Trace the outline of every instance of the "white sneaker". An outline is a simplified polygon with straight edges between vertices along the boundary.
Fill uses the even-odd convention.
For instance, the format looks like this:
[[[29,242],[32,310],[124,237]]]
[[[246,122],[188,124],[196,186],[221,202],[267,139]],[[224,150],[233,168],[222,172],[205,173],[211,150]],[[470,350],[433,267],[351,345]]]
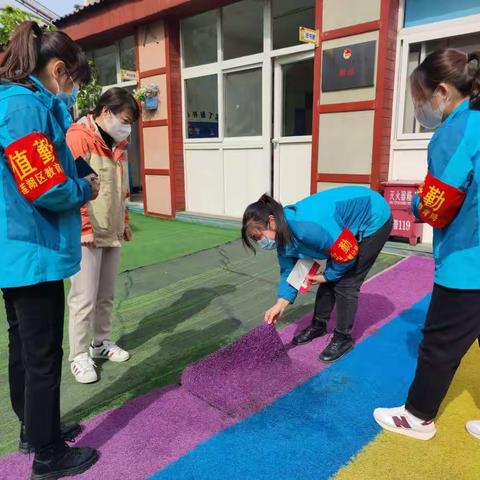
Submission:
[[[78,355],[77,355],[71,363],[71,371],[75,378],[77,382],[84,384],[93,383],[97,381],[98,377],[95,368],[96,366],[92,359],[89,357],[88,353],[83,353]]]
[[[425,421],[416,417],[406,410],[404,405],[396,408],[378,408],[374,410],[373,415],[375,420],[380,426],[386,430],[421,440],[430,440],[436,433],[436,428],[433,420],[429,421]]]
[[[478,439],[480,439],[480,420],[473,420],[475,421],[470,421],[466,423],[466,428],[469,433],[474,437]]]
[[[109,340],[104,340],[101,346],[95,347],[92,344],[90,347],[90,357],[100,359],[105,359],[109,360],[113,362],[125,362],[130,358],[130,354],[126,351],[121,348],[113,342]]]

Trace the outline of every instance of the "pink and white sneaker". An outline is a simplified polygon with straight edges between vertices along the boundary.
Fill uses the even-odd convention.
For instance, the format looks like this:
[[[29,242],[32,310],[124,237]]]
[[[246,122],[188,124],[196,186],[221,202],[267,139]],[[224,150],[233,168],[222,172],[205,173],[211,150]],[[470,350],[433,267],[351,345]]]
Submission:
[[[421,440],[428,440],[434,437],[436,433],[436,428],[433,420],[425,421],[415,416],[406,410],[404,405],[396,408],[378,408],[374,410],[373,415],[376,422],[383,428],[388,431],[404,435]]]

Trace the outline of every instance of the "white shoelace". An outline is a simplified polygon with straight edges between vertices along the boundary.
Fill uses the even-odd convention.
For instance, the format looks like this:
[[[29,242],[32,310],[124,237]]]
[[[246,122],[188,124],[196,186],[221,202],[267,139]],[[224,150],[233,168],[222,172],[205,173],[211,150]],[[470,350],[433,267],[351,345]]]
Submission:
[[[113,342],[109,341],[104,341],[103,344],[104,347],[109,351],[113,353],[119,353],[123,351],[120,347]]]
[[[85,356],[79,359],[76,359],[75,362],[83,371],[90,369],[90,366],[96,367],[97,366],[96,364],[89,356],[85,355]]]

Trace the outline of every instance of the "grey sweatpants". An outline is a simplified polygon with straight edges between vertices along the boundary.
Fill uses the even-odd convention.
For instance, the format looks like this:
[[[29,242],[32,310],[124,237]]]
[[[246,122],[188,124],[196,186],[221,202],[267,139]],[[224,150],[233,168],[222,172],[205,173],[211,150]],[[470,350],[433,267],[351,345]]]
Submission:
[[[73,361],[78,354],[88,352],[90,340],[100,343],[104,340],[110,340],[112,329],[112,314],[115,290],[120,258],[120,247],[82,247],[81,271],[71,278],[71,289],[68,297],[69,313],[69,335],[70,351],[69,360]]]

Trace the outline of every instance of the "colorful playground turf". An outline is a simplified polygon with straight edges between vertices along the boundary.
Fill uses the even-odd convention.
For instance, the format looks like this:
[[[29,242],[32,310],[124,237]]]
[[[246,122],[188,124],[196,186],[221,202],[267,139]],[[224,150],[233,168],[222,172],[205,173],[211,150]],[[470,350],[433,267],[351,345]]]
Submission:
[[[219,403],[211,404],[211,392],[176,386],[160,389],[96,417],[86,423],[86,430],[77,444],[99,447],[102,455],[98,464],[79,479],[173,479],[177,480],[244,479],[317,479],[337,478],[342,480],[465,479],[480,479],[480,444],[465,433],[464,421],[480,416],[479,408],[474,401],[480,398],[480,390],[476,384],[479,348],[475,344],[460,368],[437,422],[438,434],[433,440],[424,443],[382,432],[370,416],[373,408],[380,405],[397,405],[402,403],[414,372],[417,350],[432,283],[432,260],[411,256],[364,284],[354,335],[358,346],[337,364],[326,367],[317,361],[317,355],[328,339],[320,338],[306,346],[291,348],[290,341],[295,332],[309,321],[306,317],[280,331],[280,337],[286,346],[291,365],[302,366],[297,385],[285,385],[284,391],[275,391],[259,402],[227,413]],[[29,458],[13,454],[0,459],[1,478],[9,479],[27,478]],[[282,370],[267,363],[271,377],[282,375]],[[252,362],[252,377],[262,369],[262,363]],[[216,388],[234,392],[235,386],[224,382]]]
[[[127,247],[122,253],[127,262],[138,267],[119,275],[114,313],[113,338],[130,351],[132,356],[128,362],[120,364],[99,363],[101,381],[91,385],[79,385],[72,377],[65,357],[62,384],[62,413],[65,420],[83,421],[159,388],[177,383],[184,368],[224,346],[232,343],[261,322],[262,313],[275,301],[278,266],[274,254],[259,252],[256,257],[247,253],[238,240],[214,247],[223,233],[216,228],[187,224],[191,235],[200,237],[209,231],[208,243],[199,243],[197,247],[211,247],[185,256],[184,242],[177,242],[178,222],[148,218],[147,234],[141,237],[137,234],[146,226],[135,217],[136,235],[134,243],[144,256],[136,258]],[[4,309],[0,308],[0,431],[0,456],[16,450],[18,441],[18,421],[12,411],[9,400],[7,372],[7,337]],[[313,290],[309,295],[301,296],[282,319],[282,326],[291,323],[313,309],[315,294]],[[382,253],[370,273],[375,274],[397,262],[401,257]],[[164,261],[156,261],[164,255],[159,249],[175,253],[176,258]],[[64,351],[68,356],[68,339],[65,334]],[[149,241],[150,237],[155,239],[162,237],[161,241]],[[147,259],[149,264],[141,266]]]

